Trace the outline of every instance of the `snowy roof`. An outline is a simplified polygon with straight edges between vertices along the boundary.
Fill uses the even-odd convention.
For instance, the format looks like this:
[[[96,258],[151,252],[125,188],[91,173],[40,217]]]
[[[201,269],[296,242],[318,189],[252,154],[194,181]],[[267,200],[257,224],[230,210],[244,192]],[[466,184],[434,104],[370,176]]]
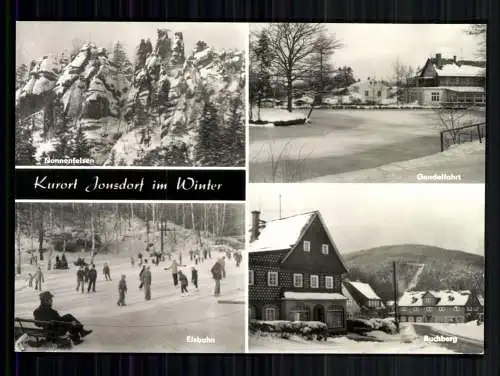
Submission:
[[[346,300],[346,297],[341,294],[337,293],[327,293],[305,292],[293,292],[286,291],[284,294],[284,299],[301,300]]]
[[[381,299],[374,291],[371,286],[367,283],[359,282],[360,281],[355,282],[349,281],[345,281],[348,283],[352,286],[359,292],[363,295],[368,299],[372,299],[381,300]]]
[[[482,87],[476,87],[468,86],[462,87],[456,86],[458,87],[453,86],[451,87],[441,87],[439,88],[444,89],[456,92],[466,92],[471,93],[469,92],[476,93],[484,93],[485,91],[486,90]]]
[[[425,294],[429,293],[438,299],[436,306],[462,306],[466,304],[469,299],[471,292],[467,290],[461,291],[442,290],[438,291],[409,291],[405,292],[399,300],[398,303],[399,306],[405,306],[416,307],[424,305],[422,299]]]
[[[258,239],[250,243],[249,252],[258,252],[267,251],[286,250],[290,249],[296,244],[303,232],[314,216],[316,212],[310,212],[280,219],[267,221],[264,228],[261,229]]]
[[[485,76],[485,68],[475,66],[467,65],[458,65],[455,63],[451,64],[447,64],[443,65],[440,70],[435,64],[434,67],[436,71],[439,76],[467,77],[476,76]]]

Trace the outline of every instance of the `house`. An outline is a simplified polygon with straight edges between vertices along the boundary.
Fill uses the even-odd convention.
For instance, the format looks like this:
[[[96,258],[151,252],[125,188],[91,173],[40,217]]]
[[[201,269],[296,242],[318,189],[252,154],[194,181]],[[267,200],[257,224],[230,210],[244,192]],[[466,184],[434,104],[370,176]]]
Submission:
[[[352,319],[356,317],[359,317],[361,313],[361,308],[354,297],[350,294],[349,290],[345,287],[344,282],[342,285],[342,293],[346,298],[347,299],[346,304],[346,313],[347,319]]]
[[[458,322],[464,322],[479,318],[482,308],[480,301],[477,296],[473,294],[468,290],[458,291],[444,290],[438,291],[408,291],[404,293],[398,301],[398,314],[401,322],[437,322],[441,323]]]
[[[345,280],[343,283],[343,292],[346,292],[354,301],[359,310],[355,315],[360,316],[375,317],[383,315],[385,307],[380,297],[375,292],[369,284],[358,281],[353,281]]]
[[[384,82],[377,80],[368,78],[367,80],[357,82],[349,86],[349,91],[353,97],[361,101],[361,103],[372,104],[382,104],[386,102],[388,98],[390,98],[392,94],[390,86]]]
[[[342,294],[342,275],[346,273],[346,267],[319,211],[310,212],[264,222],[260,218],[260,211],[253,211],[250,243],[249,248],[249,312],[250,318],[269,321],[277,320],[300,321],[318,321],[326,323],[331,332],[344,332],[346,327],[346,298]]]
[[[486,102],[486,94],[485,87],[486,73],[485,62],[478,62],[462,60],[458,61],[455,56],[451,59],[445,59],[439,53],[433,58],[428,58],[424,66],[411,81],[409,92],[410,102],[416,101],[422,105],[443,105],[443,104],[484,106]]]

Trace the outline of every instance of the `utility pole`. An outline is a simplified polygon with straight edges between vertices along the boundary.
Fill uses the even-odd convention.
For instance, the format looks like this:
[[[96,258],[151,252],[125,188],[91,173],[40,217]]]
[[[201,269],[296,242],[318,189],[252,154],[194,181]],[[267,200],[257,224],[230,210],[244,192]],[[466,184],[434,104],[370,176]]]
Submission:
[[[279,194],[279,219],[283,218],[282,217],[281,212],[281,194]]]
[[[401,332],[400,331],[399,323],[398,306],[397,302],[398,296],[397,275],[397,265],[395,261],[393,263],[393,275],[394,295],[394,313],[396,329],[397,333]]]

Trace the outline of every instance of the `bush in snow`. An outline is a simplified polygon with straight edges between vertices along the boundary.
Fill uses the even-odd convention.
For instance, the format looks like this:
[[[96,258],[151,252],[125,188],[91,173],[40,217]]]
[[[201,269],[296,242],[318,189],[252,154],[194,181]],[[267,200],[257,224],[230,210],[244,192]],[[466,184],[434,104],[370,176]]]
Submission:
[[[298,335],[310,340],[316,339],[319,340],[325,340],[328,336],[328,329],[325,323],[314,321],[267,321],[251,320],[249,324],[249,331],[252,333],[258,333],[264,336],[276,334],[282,338],[288,339],[292,335]]]

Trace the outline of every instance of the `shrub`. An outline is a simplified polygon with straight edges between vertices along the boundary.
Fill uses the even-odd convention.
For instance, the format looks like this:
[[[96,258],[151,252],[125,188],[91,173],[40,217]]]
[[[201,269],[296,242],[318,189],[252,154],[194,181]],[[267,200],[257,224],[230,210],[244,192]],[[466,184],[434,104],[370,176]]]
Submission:
[[[314,321],[267,321],[251,320],[249,323],[249,333],[259,333],[264,336],[267,336],[270,332],[278,335],[282,338],[287,339],[294,335],[298,335],[310,340],[316,339],[317,340],[325,340],[328,336],[328,329],[325,323]]]

